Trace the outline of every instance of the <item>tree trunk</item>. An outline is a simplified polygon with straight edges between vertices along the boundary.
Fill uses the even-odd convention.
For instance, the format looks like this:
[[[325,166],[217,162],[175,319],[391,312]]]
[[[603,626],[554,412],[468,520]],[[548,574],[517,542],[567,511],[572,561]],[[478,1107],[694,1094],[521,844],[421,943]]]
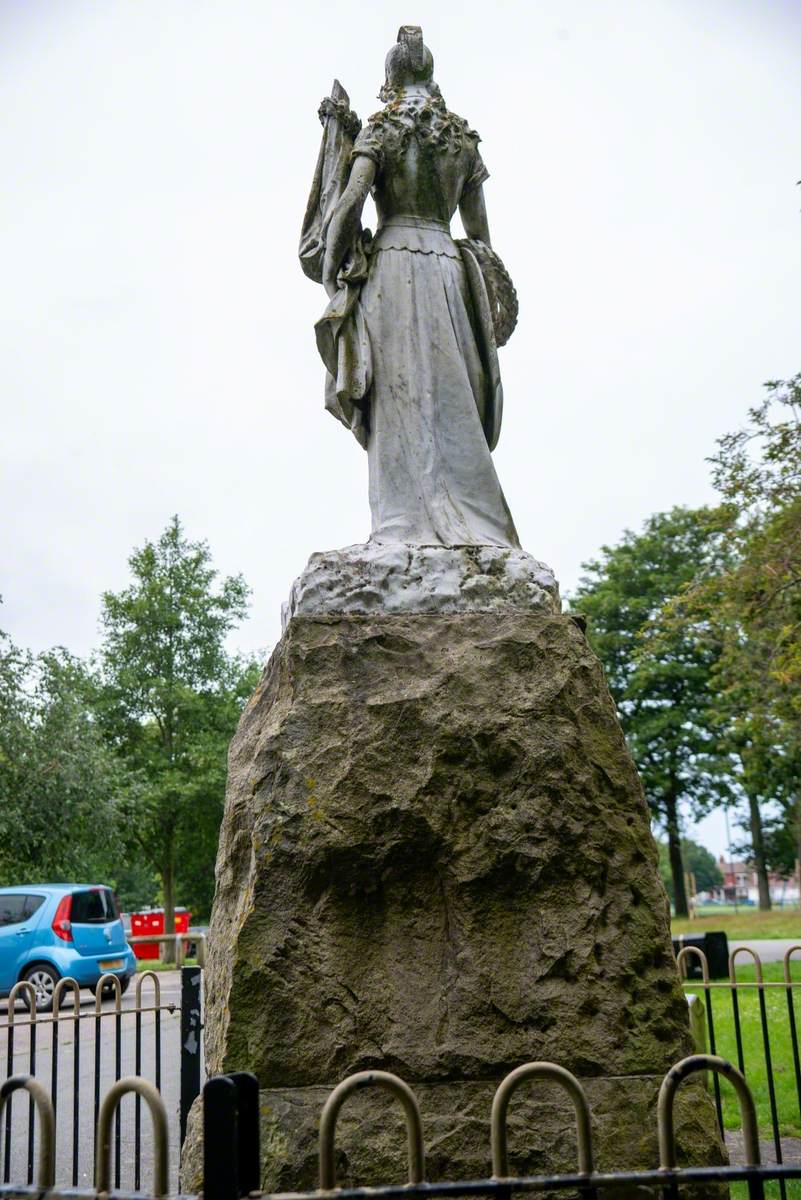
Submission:
[[[757,875],[759,906],[760,911],[769,911],[772,907],[771,903],[767,868],[765,854],[761,814],[758,798],[749,792],[748,796],[749,812],[749,824],[754,861]]]
[[[174,858],[171,852],[162,869],[161,874],[164,908],[164,934],[175,934],[175,897]],[[175,944],[164,943],[162,949],[162,961],[166,963],[172,963],[176,961]]]
[[[685,883],[680,837],[677,801],[672,797],[666,801],[666,823],[668,842],[669,861],[673,886],[675,916],[680,917],[688,917],[689,913]]]

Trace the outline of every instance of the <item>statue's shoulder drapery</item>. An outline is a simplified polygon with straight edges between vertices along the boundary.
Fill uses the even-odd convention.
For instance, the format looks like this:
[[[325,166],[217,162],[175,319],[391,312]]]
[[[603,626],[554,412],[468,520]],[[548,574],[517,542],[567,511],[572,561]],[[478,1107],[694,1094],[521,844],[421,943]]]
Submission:
[[[362,127],[358,117],[350,108],[349,97],[339,81],[335,79],[331,96],[323,98],[317,113],[323,126],[323,135],[302,229],[299,247],[299,256],[303,272],[315,282],[321,283],[326,231],[335,207],[347,183],[353,145]]]

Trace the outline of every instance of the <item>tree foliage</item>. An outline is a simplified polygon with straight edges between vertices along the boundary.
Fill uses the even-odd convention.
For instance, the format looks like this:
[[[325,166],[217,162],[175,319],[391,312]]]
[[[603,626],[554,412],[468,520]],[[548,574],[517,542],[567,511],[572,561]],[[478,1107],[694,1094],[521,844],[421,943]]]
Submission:
[[[768,382],[764,402],[751,410],[745,427],[721,439],[714,461],[714,481],[723,498],[722,512],[729,518],[724,529],[733,549],[734,568],[721,580],[720,596],[729,630],[724,657],[730,687],[738,674],[750,683],[747,706],[762,727],[763,740],[785,759],[785,776],[791,792],[798,791],[798,731],[801,718],[801,476],[801,374],[786,382]]]
[[[682,807],[696,819],[720,800],[746,801],[750,856],[758,875],[761,907],[770,908],[768,870],[772,865],[787,869],[791,842],[801,857],[801,428],[801,377],[768,383],[764,401],[750,411],[744,427],[721,438],[711,466],[720,502],[715,508],[692,511],[678,508],[651,518],[640,534],[626,533],[619,546],[603,549],[601,559],[587,565],[574,605],[588,615],[590,639],[600,656],[653,812],[666,831],[677,913],[685,910],[679,816]],[[764,817],[767,804],[779,802],[783,818]]]
[[[118,766],[107,749],[91,712],[92,677],[87,667],[60,647],[36,657],[16,647],[7,635],[0,633],[0,884],[7,886],[33,880],[50,881],[85,880],[104,875],[113,865],[113,849],[118,822],[114,799],[119,779]]]
[[[676,912],[687,915],[680,831],[680,807],[685,806],[697,820],[727,793],[726,759],[722,757],[710,714],[715,702],[710,678],[721,647],[691,620],[670,623],[665,620],[666,604],[697,579],[717,572],[720,549],[718,537],[707,509],[676,508],[650,517],[639,534],[627,531],[616,547],[603,547],[600,559],[584,564],[585,571],[571,606],[587,615],[589,641],[600,657],[631,750],[641,776],[652,815],[667,834]]]
[[[214,857],[224,795],[227,748],[244,700],[255,682],[255,665],[227,653],[225,639],[246,613],[248,590],[241,575],[219,580],[207,544],[188,540],[176,516],[155,543],[147,542],[128,559],[133,581],[121,592],[103,594],[101,680],[97,703],[105,737],[126,769],[126,784],[119,802],[130,844],[159,877],[164,901],[166,932],[173,932],[177,883],[187,888],[180,898],[207,913],[212,893]]]
[[[0,884],[73,878],[101,880],[117,887],[123,903],[138,907],[155,901],[160,887],[170,929],[175,902],[185,903],[198,916],[210,912],[217,841],[224,801],[227,749],[243,705],[258,680],[257,664],[227,652],[225,638],[245,614],[248,591],[240,576],[218,580],[206,543],[188,541],[176,517],[155,543],[148,542],[129,559],[133,579],[127,589],[103,596],[103,645],[98,665],[85,664],[59,648],[38,656],[25,652],[0,632]]]
[[[759,879],[760,907],[769,909],[768,867],[785,865],[788,835],[781,836],[774,823],[766,828],[763,810],[767,801],[781,803],[799,854],[801,843],[801,743],[798,736],[801,706],[801,375],[786,382],[767,383],[765,400],[750,411],[744,427],[719,439],[712,477],[722,499],[714,517],[722,544],[724,568],[717,575],[696,578],[691,587],[674,601],[672,619],[675,627],[703,623],[720,648],[713,671],[718,735],[727,748],[734,765],[735,784],[747,801],[750,853]]]
[[[681,838],[681,851],[685,871],[694,875],[698,893],[704,892],[723,883],[723,876],[715,858],[707,849],[691,839]],[[658,841],[660,872],[671,902],[675,901],[669,851],[666,841]]]

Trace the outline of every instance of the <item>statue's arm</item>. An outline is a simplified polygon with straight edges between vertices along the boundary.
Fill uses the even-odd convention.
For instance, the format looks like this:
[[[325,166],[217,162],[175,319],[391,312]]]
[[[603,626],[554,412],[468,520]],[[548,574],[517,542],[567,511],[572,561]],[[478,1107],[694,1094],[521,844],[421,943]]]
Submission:
[[[486,246],[491,246],[486,207],[482,185],[470,189],[462,195],[459,204],[459,210],[463,225],[468,238],[483,242]]]
[[[326,246],[323,269],[323,283],[329,298],[337,292],[337,273],[357,233],[364,204],[375,177],[376,165],[372,158],[365,155],[357,155],[352,166],[348,184],[334,210],[326,235]]]

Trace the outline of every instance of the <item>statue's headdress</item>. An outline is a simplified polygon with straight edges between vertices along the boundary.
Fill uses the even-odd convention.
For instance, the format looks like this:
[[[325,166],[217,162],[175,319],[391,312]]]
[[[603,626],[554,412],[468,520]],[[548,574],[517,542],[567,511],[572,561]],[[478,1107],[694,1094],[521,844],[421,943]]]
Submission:
[[[430,83],[433,79],[434,60],[431,51],[424,45],[421,27],[406,25],[400,27],[396,44],[389,52],[385,60],[386,80],[385,89],[389,91],[416,83]]]

